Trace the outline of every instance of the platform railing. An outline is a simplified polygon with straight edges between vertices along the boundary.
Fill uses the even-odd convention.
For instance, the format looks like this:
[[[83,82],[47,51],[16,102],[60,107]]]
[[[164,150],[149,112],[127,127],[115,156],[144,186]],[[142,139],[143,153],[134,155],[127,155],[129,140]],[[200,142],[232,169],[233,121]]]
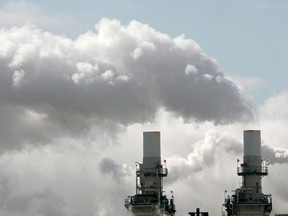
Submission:
[[[268,175],[268,166],[251,166],[247,167],[243,166],[244,167],[241,166],[237,167],[237,171],[238,175],[247,175],[251,174],[262,175]]]

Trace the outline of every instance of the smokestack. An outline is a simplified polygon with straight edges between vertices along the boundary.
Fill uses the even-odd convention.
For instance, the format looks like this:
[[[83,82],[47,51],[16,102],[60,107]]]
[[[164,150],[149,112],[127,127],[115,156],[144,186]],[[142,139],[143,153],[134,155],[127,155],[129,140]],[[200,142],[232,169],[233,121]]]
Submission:
[[[243,178],[243,185],[244,187],[252,189],[254,193],[261,193],[262,189],[261,178],[262,180],[262,175],[267,175],[266,172],[262,173],[264,171],[262,167],[261,148],[261,131],[259,130],[245,130],[243,134],[244,136],[244,151],[243,162],[242,166],[244,172],[250,173],[250,175],[244,175]],[[252,175],[254,171],[255,174],[260,173],[259,175]]]
[[[261,134],[260,130],[247,130],[243,132],[244,146],[244,150],[243,163],[241,163],[239,167],[237,164],[237,172],[239,176],[242,176],[242,187],[235,190],[235,194],[230,197],[225,198],[225,203],[224,203],[226,214],[227,216],[250,215],[269,215],[272,210],[272,202],[271,195],[266,195],[262,193],[262,178],[268,175],[268,164],[266,161],[262,161],[261,152]],[[239,160],[237,160],[238,165]]]
[[[161,157],[160,132],[156,131],[151,131],[153,132],[143,132],[143,167],[146,168],[156,168],[158,165],[158,168],[161,164]]]
[[[133,216],[155,215],[159,216],[161,215],[174,216],[176,211],[173,198],[169,201],[165,194],[164,196],[163,185],[163,178],[168,176],[168,170],[166,166],[162,166],[161,161],[161,153],[160,136],[160,132],[156,131],[152,131],[148,132],[143,132],[143,163],[141,164],[137,162],[136,179],[136,194],[125,199],[125,206]]]
[[[243,134],[244,136],[244,157],[247,156],[260,156],[261,158],[261,131],[259,130],[245,130]]]

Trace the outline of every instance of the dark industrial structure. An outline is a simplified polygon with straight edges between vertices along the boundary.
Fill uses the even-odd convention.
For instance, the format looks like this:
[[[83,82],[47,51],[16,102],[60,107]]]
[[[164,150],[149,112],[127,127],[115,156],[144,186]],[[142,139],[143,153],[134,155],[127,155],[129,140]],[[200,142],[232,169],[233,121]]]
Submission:
[[[188,214],[191,216],[209,216],[209,213],[207,212],[200,212],[200,209],[198,208],[197,207],[196,212],[189,212]]]

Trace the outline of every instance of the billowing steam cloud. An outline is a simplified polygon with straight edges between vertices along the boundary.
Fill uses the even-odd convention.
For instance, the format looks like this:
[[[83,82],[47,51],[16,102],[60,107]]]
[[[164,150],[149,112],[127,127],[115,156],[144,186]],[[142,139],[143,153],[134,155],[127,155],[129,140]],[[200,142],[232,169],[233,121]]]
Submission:
[[[0,30],[0,149],[2,153],[0,159],[0,215],[48,215],[62,216],[93,215],[105,216],[114,214],[124,215],[126,211],[123,205],[123,198],[134,193],[134,170],[124,164],[135,160],[124,158],[136,148],[134,137],[127,144],[125,134],[118,140],[123,146],[118,145],[119,149],[107,145],[111,136],[117,136],[119,131],[136,123],[146,123],[154,120],[159,110],[177,118],[181,123],[186,122],[212,122],[216,124],[226,124],[253,118],[254,108],[249,98],[241,93],[237,85],[225,77],[215,60],[206,55],[195,42],[182,36],[171,38],[167,35],[156,31],[147,25],[134,21],[125,26],[116,20],[102,19],[96,26],[96,31],[90,31],[81,35],[75,40],[43,31],[30,25]],[[216,166],[218,158],[224,152],[226,156],[242,155],[242,142],[223,132],[220,126],[207,132],[202,140],[197,138],[190,154],[168,158],[169,177],[167,181],[174,181]],[[6,151],[24,146],[21,151]],[[185,143],[190,139],[186,136]]]
[[[264,106],[260,110],[260,118],[264,119],[266,124],[266,131],[271,139],[267,140],[267,143],[272,144],[271,146],[266,144],[262,145],[262,149],[263,159],[268,160],[270,164],[280,163],[288,163],[288,151],[286,142],[287,138],[287,130],[285,129],[288,125],[288,113],[286,108],[288,105],[288,91],[286,90],[277,95],[266,100]],[[276,143],[279,147],[273,147]]]
[[[167,111],[182,117],[187,121],[211,121],[217,123],[229,123],[253,116],[253,107],[249,99],[242,94],[236,85],[221,73],[215,60],[205,55],[198,45],[193,41],[182,36],[171,38],[167,35],[158,32],[146,25],[133,21],[125,27],[117,20],[102,19],[96,26],[96,32],[90,31],[81,35],[75,40],[45,32],[33,26],[16,27],[0,30],[0,119],[6,119],[5,124],[1,121],[0,130],[2,146],[16,146],[20,143],[44,142],[62,136],[78,136],[89,131],[105,129],[103,133],[115,132],[122,125],[152,121],[158,109],[163,108]]]
[[[194,145],[193,144],[192,152],[188,155],[187,159],[185,158],[175,156],[169,159],[168,158],[169,163],[169,167],[171,167],[171,173],[169,177],[168,181],[174,181],[178,179],[185,178],[213,165],[215,163],[216,157],[220,156],[222,151],[234,154],[235,155],[239,155],[243,152],[241,143],[235,139],[219,131],[210,129],[212,130],[207,131],[203,140],[201,140]]]
[[[170,175],[168,181],[172,182],[176,180],[188,177],[191,175],[208,168],[215,164],[215,160],[223,155],[233,154],[235,158],[240,156],[242,159],[243,153],[243,141],[239,141],[232,136],[222,131],[211,129],[206,132],[204,138],[196,143],[192,145],[192,151],[188,154],[187,158],[176,156],[172,157],[168,159],[170,170]],[[288,150],[281,148],[277,148],[266,145],[262,145],[261,149],[262,151],[262,159],[267,161],[271,164],[284,163],[288,163]]]
[[[99,153],[99,149],[85,148],[84,145],[66,145],[62,143],[59,145],[49,146],[47,145],[38,147],[28,148],[24,150],[6,153],[0,157],[0,215],[7,216],[64,216],[95,215],[103,216],[114,215],[116,208],[120,215],[125,215],[125,209],[123,206],[123,200],[127,193],[127,177],[125,180],[124,171],[129,175],[129,168],[119,165],[107,157],[100,161],[97,157]],[[112,174],[113,179],[106,175]],[[96,169],[99,163],[100,170]],[[119,174],[116,179],[113,175]]]
[[[57,216],[64,216],[66,215],[62,208],[65,202],[60,198],[56,196],[53,192],[47,189],[42,191],[37,192],[30,194],[17,194],[17,196],[13,196],[13,193],[4,195],[10,197],[1,199],[1,207],[0,211],[1,215],[29,215],[29,214],[46,216],[50,215]]]

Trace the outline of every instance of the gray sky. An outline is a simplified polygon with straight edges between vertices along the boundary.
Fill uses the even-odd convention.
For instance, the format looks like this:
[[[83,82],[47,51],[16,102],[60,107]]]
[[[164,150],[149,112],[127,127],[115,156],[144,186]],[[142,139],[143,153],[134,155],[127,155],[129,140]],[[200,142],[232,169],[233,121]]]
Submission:
[[[162,137],[162,157],[168,161],[169,175],[165,182],[165,191],[174,191],[177,214],[184,215],[198,207],[215,215],[220,215],[225,190],[230,191],[237,188],[241,179],[236,176],[236,160],[242,158],[242,131],[246,129],[258,129],[262,130],[263,158],[270,161],[269,175],[262,180],[264,193],[272,194],[274,213],[288,212],[286,204],[288,200],[286,184],[288,156],[287,143],[288,116],[287,67],[287,1],[222,1],[213,2],[203,1],[147,1],[143,2],[119,0],[100,3],[93,1],[60,0],[56,1],[1,1],[0,6],[0,151],[0,214],[6,216],[31,216],[126,215],[123,198],[135,194],[135,161],[142,162],[142,132],[148,130],[160,130]]]

